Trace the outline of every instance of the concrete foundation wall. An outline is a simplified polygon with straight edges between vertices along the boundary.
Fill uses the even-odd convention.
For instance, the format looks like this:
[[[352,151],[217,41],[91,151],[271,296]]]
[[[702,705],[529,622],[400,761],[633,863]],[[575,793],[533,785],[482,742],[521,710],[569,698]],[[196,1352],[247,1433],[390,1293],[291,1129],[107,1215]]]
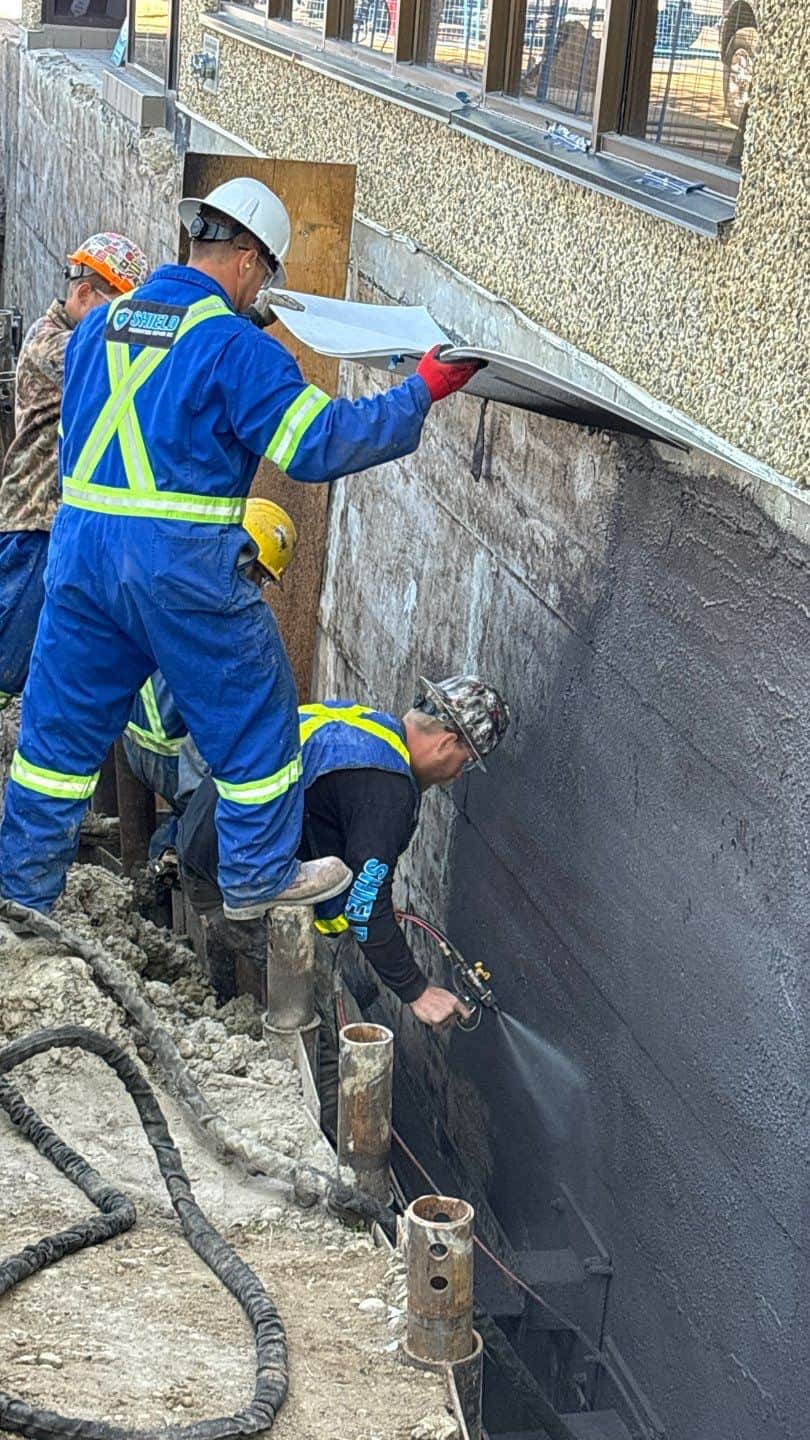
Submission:
[[[0,24],[0,118],[8,207],[7,231],[3,272],[3,305],[19,305],[27,327],[63,287],[62,272],[66,252],[93,230],[111,229],[125,233],[141,245],[155,265],[176,256],[177,224],[175,209],[182,173],[172,138],[165,130],[139,131],[101,100],[101,79],[75,56],[56,51],[24,51],[16,27]]]
[[[400,711],[409,703],[418,677],[478,668],[503,688],[512,706],[513,728],[490,770],[426,798],[423,823],[403,867],[408,902],[446,925],[466,955],[491,966],[499,1001],[560,1054],[509,1047],[498,1021],[487,1015],[476,1035],[437,1040],[405,1014],[398,1026],[400,1056],[476,1182],[482,1185],[517,1248],[553,1249],[561,1244],[555,1198],[566,1181],[614,1258],[606,1329],[664,1421],[668,1440],[797,1440],[805,1431],[810,1395],[801,1356],[806,1337],[808,1112],[807,829],[804,776],[810,759],[808,547],[751,501],[746,475],[658,445],[593,433],[457,396],[431,415],[418,455],[375,475],[343,481],[334,492],[316,691],[366,699]],[[425,261],[419,296],[441,303],[436,276]],[[379,299],[373,276],[358,274],[357,293]],[[353,371],[347,378],[359,394],[379,382]],[[441,961],[422,951],[441,982]]]

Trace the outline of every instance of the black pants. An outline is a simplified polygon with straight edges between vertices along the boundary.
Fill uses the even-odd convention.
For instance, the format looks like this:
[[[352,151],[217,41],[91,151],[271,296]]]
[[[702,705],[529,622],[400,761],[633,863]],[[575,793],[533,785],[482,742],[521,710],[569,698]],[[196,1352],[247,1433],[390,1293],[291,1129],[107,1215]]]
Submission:
[[[224,916],[220,892],[216,887],[190,872],[181,869],[182,888],[186,900],[195,912],[205,936],[208,978],[220,1006],[237,995],[236,976],[237,959],[247,962],[251,980],[250,989],[253,994],[261,993],[266,975],[267,957],[267,924],[264,918],[248,921],[231,921]]]

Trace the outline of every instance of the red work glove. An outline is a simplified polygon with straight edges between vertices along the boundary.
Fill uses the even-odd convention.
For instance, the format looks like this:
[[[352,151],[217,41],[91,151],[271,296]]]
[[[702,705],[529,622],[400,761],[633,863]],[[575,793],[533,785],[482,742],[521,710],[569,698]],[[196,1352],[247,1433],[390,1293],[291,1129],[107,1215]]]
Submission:
[[[416,373],[421,377],[427,386],[433,402],[440,400],[461,389],[487,362],[476,360],[452,363],[446,363],[440,360],[441,345],[435,345],[419,362]]]

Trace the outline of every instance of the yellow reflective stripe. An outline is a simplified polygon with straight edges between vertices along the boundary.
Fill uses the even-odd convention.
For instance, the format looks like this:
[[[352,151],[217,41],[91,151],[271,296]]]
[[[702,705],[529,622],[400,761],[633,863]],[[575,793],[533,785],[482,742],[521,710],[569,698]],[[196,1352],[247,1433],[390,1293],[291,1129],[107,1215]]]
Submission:
[[[143,349],[134,362],[129,361],[128,346],[107,342],[108,370],[110,366],[109,352],[111,347],[120,351],[123,359],[123,374],[102,408],[87,438],[73,470],[73,481],[78,484],[87,483],[97,467],[109,444],[122,425],[133,403],[136,392],[170,353],[170,349]],[[188,310],[174,337],[174,344],[202,321],[224,314],[232,313],[223,300],[213,296],[194,303]],[[142,457],[145,468],[143,472],[148,488],[154,488],[155,484],[144,447]],[[109,309],[110,316],[125,301],[130,304],[136,291],[113,302]],[[125,455],[124,463],[129,475],[128,459]],[[122,439],[122,454],[126,442]],[[140,429],[135,415],[134,424]]]
[[[76,485],[74,476],[64,476],[61,502],[78,508],[102,513],[161,519],[185,520],[219,524],[241,524],[246,501],[243,497],[223,497],[157,490],[147,495],[137,495],[128,489],[94,484]]]
[[[330,401],[330,397],[313,385],[308,385],[297,397],[288,408],[277,428],[265,452],[265,457],[277,465],[284,472],[293,460],[305,432]]]
[[[151,733],[138,726],[133,722],[129,722],[126,728],[127,732],[141,748],[147,749],[154,753],[167,756],[177,756],[185,743],[185,737],[161,740]]]
[[[410,767],[410,755],[406,746],[396,733],[370,718],[368,708],[357,705],[340,709],[313,704],[300,707],[300,713],[305,713],[309,718],[300,725],[299,736],[302,747],[314,732],[324,725],[334,721],[339,721],[372,734],[389,744]]]
[[[241,804],[249,805],[266,803],[281,796],[302,777],[302,766],[301,755],[290,762],[272,775],[251,781],[233,784],[212,777],[220,797]]]
[[[129,488],[141,492],[150,492],[156,489],[154,478],[147,456],[140,425],[132,402],[123,416],[118,433],[120,450]],[[111,392],[124,382],[131,366],[125,345],[107,342],[106,353]]]
[[[151,733],[158,739],[167,740],[168,736],[162,723],[151,676],[140,689],[140,696],[149,722]]]
[[[125,381],[108,397],[87,438],[74,467],[73,476],[78,483],[87,483],[99,464],[109,444],[117,432],[125,413],[135,393],[157,367],[168,352],[164,351],[143,351],[130,368]]]
[[[19,751],[15,750],[10,771],[10,779],[28,789],[56,799],[62,799],[78,801],[90,798],[95,790],[99,777],[98,771],[88,776],[66,774],[32,765],[23,758]]]
[[[315,919],[314,923],[315,927],[320,933],[328,935],[341,933],[349,928],[349,921],[342,915],[332,919]]]

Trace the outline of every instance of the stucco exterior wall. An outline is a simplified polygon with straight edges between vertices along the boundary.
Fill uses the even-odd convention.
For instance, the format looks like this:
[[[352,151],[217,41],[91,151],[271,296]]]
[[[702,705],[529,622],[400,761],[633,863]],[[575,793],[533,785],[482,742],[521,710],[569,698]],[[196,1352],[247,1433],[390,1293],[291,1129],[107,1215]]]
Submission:
[[[357,212],[414,240],[552,330],[791,478],[810,485],[810,413],[806,341],[808,319],[806,239],[810,46],[810,28],[803,5],[774,3],[762,7],[757,85],[747,132],[738,216],[727,239],[709,241],[453,132],[438,120],[404,109],[236,39],[221,37],[219,88],[215,97],[204,92],[189,74],[188,55],[201,44],[197,6],[185,3],[179,94],[184,103],[273,155],[358,164]]]

